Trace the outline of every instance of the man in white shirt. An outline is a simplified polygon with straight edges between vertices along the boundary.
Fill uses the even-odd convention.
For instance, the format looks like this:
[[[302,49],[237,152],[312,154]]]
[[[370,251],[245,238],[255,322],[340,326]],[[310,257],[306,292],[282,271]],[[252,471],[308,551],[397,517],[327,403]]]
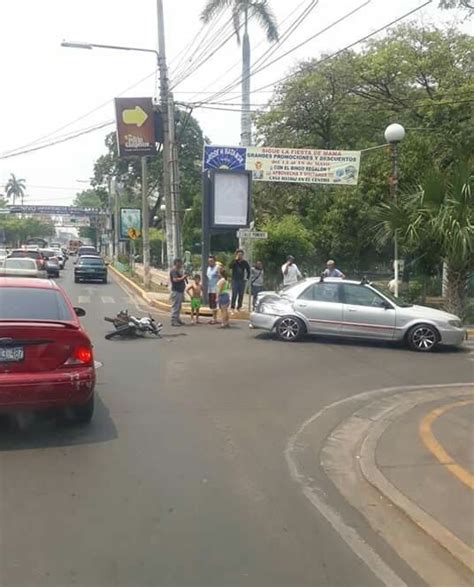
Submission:
[[[301,280],[302,275],[298,267],[294,262],[294,256],[288,255],[286,263],[282,265],[283,283],[284,286],[292,285],[297,283],[300,278]]]

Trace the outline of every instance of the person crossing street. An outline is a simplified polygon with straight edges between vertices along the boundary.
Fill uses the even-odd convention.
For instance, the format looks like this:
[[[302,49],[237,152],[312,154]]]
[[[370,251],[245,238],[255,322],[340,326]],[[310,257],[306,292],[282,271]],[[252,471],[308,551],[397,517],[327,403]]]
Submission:
[[[231,309],[235,310],[237,304],[237,310],[240,311],[242,307],[246,281],[250,278],[250,265],[244,258],[244,252],[242,249],[238,249],[234,259],[230,264],[230,268],[232,272],[232,288]]]

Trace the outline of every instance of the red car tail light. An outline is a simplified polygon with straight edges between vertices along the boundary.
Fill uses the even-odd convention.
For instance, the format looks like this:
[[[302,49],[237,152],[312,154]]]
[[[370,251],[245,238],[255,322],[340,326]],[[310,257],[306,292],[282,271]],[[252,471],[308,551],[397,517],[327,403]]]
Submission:
[[[74,349],[72,356],[65,362],[65,365],[88,365],[92,363],[93,359],[93,353],[91,348],[87,346],[79,346]]]

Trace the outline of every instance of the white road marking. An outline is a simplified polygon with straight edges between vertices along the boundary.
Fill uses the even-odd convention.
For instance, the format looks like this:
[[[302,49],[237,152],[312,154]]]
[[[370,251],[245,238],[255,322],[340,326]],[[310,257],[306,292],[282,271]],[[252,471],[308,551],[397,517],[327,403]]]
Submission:
[[[299,446],[298,439],[308,426],[312,424],[328,411],[333,408],[347,403],[361,401],[388,394],[411,390],[416,390],[449,387],[460,387],[472,384],[470,383],[455,383],[453,384],[438,384],[414,386],[401,386],[363,392],[328,405],[305,421],[294,435],[289,439],[284,453],[292,479],[301,486],[303,494],[313,504],[356,555],[361,559],[383,584],[389,587],[407,587],[406,583],[391,569],[375,551],[360,535],[356,529],[345,523],[338,511],[328,504],[321,491],[317,491],[311,484],[309,479],[298,467],[296,455]]]
[[[103,366],[103,365],[104,364],[99,361],[95,360],[94,363],[95,368],[97,369]]]
[[[104,304],[109,303],[110,303],[114,304],[115,302],[114,298],[110,296],[101,296],[101,300]]]
[[[86,304],[91,302],[91,297],[89,296],[78,296],[78,303],[81,304]]]

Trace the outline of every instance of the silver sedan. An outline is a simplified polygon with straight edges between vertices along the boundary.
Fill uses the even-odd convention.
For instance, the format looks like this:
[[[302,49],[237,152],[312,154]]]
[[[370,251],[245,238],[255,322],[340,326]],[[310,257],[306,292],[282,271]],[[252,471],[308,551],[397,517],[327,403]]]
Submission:
[[[412,350],[423,352],[432,351],[438,344],[453,345],[460,345],[467,335],[460,319],[456,316],[437,309],[405,303],[365,281],[333,279],[310,278],[276,292],[262,292],[258,297],[256,307],[250,318],[250,326],[254,328],[275,331],[279,339],[291,342],[299,339],[306,334],[316,334],[342,337],[394,341],[405,341]]]

